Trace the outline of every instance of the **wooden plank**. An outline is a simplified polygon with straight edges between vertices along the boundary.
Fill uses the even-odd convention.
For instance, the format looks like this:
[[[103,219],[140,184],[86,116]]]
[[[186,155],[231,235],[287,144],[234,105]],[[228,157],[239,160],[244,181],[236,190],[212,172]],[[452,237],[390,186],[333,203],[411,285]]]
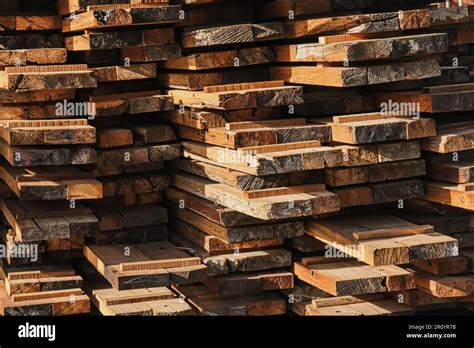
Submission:
[[[169,206],[170,214],[179,219],[209,235],[214,236],[229,244],[235,244],[240,243],[242,244],[254,242],[261,242],[284,239],[304,235],[303,225],[298,222],[273,222],[264,224],[252,225],[243,227],[239,226],[232,226],[228,227],[220,225],[193,211],[185,209],[180,209],[175,206]]]
[[[162,66],[168,69],[201,70],[224,68],[230,68],[235,67],[237,62],[239,67],[270,63],[276,60],[273,51],[270,47],[254,47],[250,48],[244,48],[236,50],[209,52],[203,52],[165,61]]]
[[[351,62],[384,59],[394,59],[405,57],[420,55],[427,55],[444,52],[448,51],[448,42],[447,35],[443,34],[424,34],[410,36],[383,38],[376,38],[368,40],[349,41],[334,43],[322,42],[318,44],[304,44],[285,46],[276,46],[275,51],[278,62]]]
[[[286,66],[270,67],[269,70],[271,79],[278,80],[283,80],[287,83],[303,84],[333,87],[356,87],[401,81],[406,81],[417,80],[440,76],[441,72],[439,64],[435,59],[428,59],[426,60],[414,60],[409,62],[351,67]]]
[[[474,192],[469,189],[465,189],[463,186],[467,184],[458,184],[460,185],[438,182],[426,182],[425,185],[425,194],[426,200],[443,204],[464,209],[470,210],[474,210]]]
[[[388,237],[364,241],[358,241],[353,237],[353,233],[361,231],[381,230],[385,228],[404,227],[417,227],[417,225],[395,217],[386,215],[376,215],[368,217],[348,217],[342,222],[335,219],[312,220],[307,222],[306,233],[372,266],[404,264],[413,261],[435,259],[458,255],[458,245],[457,240],[435,232],[397,237]]]
[[[293,287],[293,273],[285,271],[272,270],[270,271],[262,271],[256,272],[231,274],[213,277],[208,277],[204,280],[204,284],[216,293],[224,295],[231,296],[250,294],[263,291],[287,289]]]
[[[437,135],[425,139],[420,143],[423,150],[432,152],[443,153],[449,153],[474,149],[474,132],[471,131],[472,122],[461,122],[437,126]]]
[[[207,198],[217,203],[251,216],[265,220],[307,216],[315,215],[339,210],[337,195],[325,191],[309,194],[301,193],[275,197],[259,198],[248,201],[242,200],[242,192],[226,185],[216,183],[206,179],[187,174],[175,174],[173,176],[173,185],[183,190],[194,193],[204,198]]]
[[[64,89],[87,88],[97,87],[97,83],[91,70],[87,70],[87,66],[83,65],[43,65],[41,66],[6,67],[4,71],[0,71],[0,89],[18,92],[19,91],[29,91],[47,89]]]
[[[104,4],[99,0],[60,0],[57,4],[57,9],[59,14],[64,16],[72,13],[77,13],[81,12],[86,11],[89,6],[94,6]],[[169,0],[118,0],[114,0],[113,3],[116,4],[144,4],[148,3],[153,4],[161,4],[165,5],[169,3]]]
[[[146,5],[130,6],[126,7],[118,5],[110,5],[104,8],[92,8],[86,12],[75,14],[64,19],[62,23],[62,32],[67,33],[86,30],[131,25],[142,25],[158,23],[172,23],[180,21],[181,6],[177,5],[167,6],[162,6],[162,4],[153,4],[151,5]]]
[[[325,146],[323,147],[301,149],[285,150],[260,154],[249,156],[230,149],[225,149],[221,147],[186,141],[182,142],[184,149],[184,157],[224,167],[252,175],[270,175],[294,172],[305,170],[322,169],[326,167],[336,167],[341,165],[342,161],[342,153],[340,149]]]
[[[304,258],[301,263],[297,261],[294,265],[294,271],[296,276],[302,280],[327,292],[335,296],[357,295],[402,290],[415,288],[415,278],[413,274],[399,267],[391,265],[374,267],[361,264],[355,262],[334,260],[327,262],[320,263],[314,259],[307,263]]]
[[[196,92],[180,90],[171,90],[167,93],[174,98],[174,103],[200,109],[205,108],[224,110],[231,110],[251,108],[270,107],[298,104],[303,103],[302,87],[284,86],[286,87],[268,88],[230,92],[214,93]]]
[[[226,45],[245,42],[256,42],[283,38],[284,34],[284,28],[280,22],[269,22],[271,23],[249,24],[239,24],[216,27],[212,27],[201,29],[185,28],[183,35],[182,44],[183,48],[202,47],[221,45]]]
[[[130,46],[149,46],[156,45],[158,46],[173,43],[174,41],[174,31],[171,29],[149,29],[151,30],[135,31],[128,31],[124,32],[120,31],[114,32],[88,32],[82,35],[72,36],[65,38],[65,47],[70,51],[79,51],[101,49],[115,49]]]
[[[252,316],[281,315],[285,313],[286,307],[285,299],[271,292],[248,295],[236,296],[221,295],[215,293],[204,285],[173,286],[173,289],[186,298],[197,311],[203,315]]]
[[[134,270],[135,266],[130,270],[121,270],[120,263],[134,263],[131,265],[138,265],[143,262],[158,265],[155,262],[177,259],[189,260],[189,254],[177,248],[169,242],[154,242],[156,243],[136,244],[130,247],[130,255],[126,256],[123,252],[123,246],[118,245],[114,246],[86,246],[84,249],[84,255],[93,265],[113,286],[116,290],[125,290],[165,286],[169,285],[171,281],[175,283],[182,284],[199,281],[203,279],[207,272],[206,267],[202,265],[186,266],[175,264],[180,267],[166,268],[149,268]]]

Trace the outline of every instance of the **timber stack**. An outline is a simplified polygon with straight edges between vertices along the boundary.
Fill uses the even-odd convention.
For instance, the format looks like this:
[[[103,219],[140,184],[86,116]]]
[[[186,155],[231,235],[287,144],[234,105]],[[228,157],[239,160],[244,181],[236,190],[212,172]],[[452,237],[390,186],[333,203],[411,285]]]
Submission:
[[[86,64],[69,64],[61,32],[61,18],[52,11],[51,4],[47,2],[31,3],[12,1],[9,9],[13,14],[0,17],[2,32],[0,39],[1,148],[0,173],[2,188],[0,207],[2,214],[2,235],[6,249],[10,250],[3,262],[1,291],[2,303],[2,313],[6,315],[59,315],[85,313],[90,311],[90,300],[83,292],[83,280],[72,267],[65,266],[63,260],[81,255],[85,235],[98,227],[98,220],[82,202],[87,199],[98,199],[102,197],[102,184],[78,166],[95,162],[95,152],[92,147],[96,140],[96,131],[86,117],[78,117],[62,107],[74,99],[79,90],[98,87],[92,72]]]
[[[253,1],[163,0],[62,0],[34,5],[19,0],[8,5],[12,16],[0,17],[4,32],[0,35],[1,153],[0,167],[3,234],[7,246],[37,246],[40,259],[4,258],[1,291],[4,314],[72,314],[90,311],[90,301],[102,315],[333,315],[403,315],[448,308],[474,309],[473,275],[474,244],[473,213],[474,124],[470,116],[474,107],[474,3],[416,1],[270,0]]]

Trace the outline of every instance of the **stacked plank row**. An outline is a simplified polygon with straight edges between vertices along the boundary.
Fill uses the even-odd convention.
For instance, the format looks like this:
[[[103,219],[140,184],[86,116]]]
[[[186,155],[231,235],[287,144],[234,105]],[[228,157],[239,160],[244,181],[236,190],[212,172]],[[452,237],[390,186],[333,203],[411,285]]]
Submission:
[[[52,14],[49,2],[39,4],[13,2],[8,5],[15,14],[0,17],[2,32],[0,39],[1,149],[0,172],[2,191],[0,206],[2,216],[3,258],[1,293],[2,311],[5,315],[58,315],[83,313],[90,311],[90,300],[83,292],[83,279],[69,266],[57,266],[70,258],[81,254],[85,236],[98,227],[98,219],[81,202],[86,199],[102,198],[102,184],[89,174],[77,167],[95,162],[95,152],[91,146],[96,142],[96,129],[89,125],[86,115],[82,117],[67,108],[69,102],[74,99],[80,89],[98,87],[92,71],[84,64],[67,64],[67,52],[63,45],[60,17]]]

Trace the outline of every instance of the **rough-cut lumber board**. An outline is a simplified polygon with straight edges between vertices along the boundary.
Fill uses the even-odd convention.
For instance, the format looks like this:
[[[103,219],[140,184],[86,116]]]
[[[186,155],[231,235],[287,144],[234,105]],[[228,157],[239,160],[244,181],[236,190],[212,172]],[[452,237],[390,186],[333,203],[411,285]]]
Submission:
[[[327,185],[335,187],[342,186],[361,184],[369,182],[381,182],[391,180],[396,180],[413,177],[422,176],[426,174],[425,160],[412,160],[410,161],[392,162],[367,166],[360,166],[345,168],[324,169],[324,181]]]
[[[343,300],[341,304],[336,304],[332,306],[320,307],[308,306],[306,310],[307,315],[312,316],[342,316],[340,315],[349,316],[386,316],[409,315],[413,315],[413,309],[409,306],[405,304],[401,304],[394,300],[375,300],[373,301],[350,301],[347,305]],[[338,301],[340,298],[336,298]]]
[[[473,287],[474,277],[472,274],[462,275],[453,275],[449,276],[439,275],[435,275],[425,272],[416,270],[415,277],[417,289],[418,288],[436,297],[446,298],[455,297],[465,297],[473,295]]]
[[[57,10],[60,15],[67,15],[71,13],[77,13],[86,11],[88,7],[93,6],[97,6],[104,5],[104,1],[102,0],[59,0],[57,4]],[[114,4],[153,4],[160,5],[158,4],[167,5],[169,2],[169,0],[106,0],[105,5]]]
[[[237,188],[244,191],[248,191],[260,189],[281,187],[289,185],[288,177],[284,175],[274,175],[259,177],[212,164],[193,160],[187,160],[183,159],[172,162],[172,166],[177,169],[203,177],[221,183]]]
[[[430,273],[438,275],[454,275],[464,273],[468,273],[471,269],[471,258],[467,257],[463,255],[458,256],[427,261],[425,260],[413,262],[412,264],[418,268],[420,268]]]
[[[13,66],[32,64],[51,65],[58,64],[62,64],[66,63],[67,57],[67,50],[63,48],[46,48],[42,49],[34,49],[12,50],[0,50],[0,67]]]
[[[252,175],[256,176],[281,174],[301,171],[336,167],[341,165],[343,160],[341,150],[332,147],[298,148],[287,150],[285,144],[274,145],[277,147],[271,152],[253,155],[246,153],[211,145],[185,141],[182,143],[184,151],[184,157],[220,166]]]
[[[102,198],[102,184],[98,181],[94,179],[89,179],[90,175],[70,167],[55,166],[53,167],[37,167],[28,169],[11,167],[4,159],[0,159],[0,177],[17,196],[23,200],[31,200],[84,199],[95,199]],[[70,175],[71,179],[65,180],[63,179]]]
[[[217,203],[251,216],[265,220],[308,216],[337,211],[339,210],[339,203],[336,195],[325,191],[316,192],[309,194],[305,193],[265,198],[260,198],[246,201],[242,199],[242,192],[236,189],[226,185],[217,183],[203,178],[187,174],[173,174],[173,185],[183,190],[194,193],[200,196],[211,200]]]
[[[1,15],[0,18],[0,26],[2,30],[13,31],[50,30],[57,30],[61,29],[61,19],[59,16],[45,15],[21,15],[5,16]]]
[[[183,35],[182,44],[184,48],[201,47],[232,44],[251,42],[250,43],[268,40],[280,39],[284,37],[284,28],[280,22],[269,22],[271,23],[249,24],[238,24],[225,26],[213,27],[201,29],[185,28]]]
[[[105,207],[93,207],[94,213],[99,220],[99,224],[101,231],[106,231],[124,229],[162,224],[168,222],[168,219],[166,211],[162,206],[155,204],[147,204],[145,205],[129,206],[113,208]],[[92,206],[95,202],[90,202]]]
[[[458,255],[458,241],[452,238],[438,233],[417,234],[411,235],[410,227],[417,227],[417,225],[396,217],[387,215],[376,215],[367,217],[347,217],[342,221],[332,218],[308,221],[306,225],[306,233],[372,266],[404,264],[418,260],[428,260]],[[362,233],[366,231],[400,228],[401,227],[407,228],[407,235],[394,237],[381,238],[359,241],[352,236],[354,232]]]
[[[246,48],[235,50],[197,53],[179,58],[168,60],[162,63],[162,67],[170,69],[199,70],[238,67],[270,63],[275,61],[275,55],[272,49],[268,47],[257,47],[253,48]]]
[[[102,49],[113,49],[131,46],[148,46],[169,44],[174,42],[174,31],[171,29],[149,29],[151,30],[134,31],[102,32],[88,32],[82,35],[73,36],[65,38],[65,47],[70,51],[74,51]]]
[[[294,278],[293,273],[282,270],[270,270],[268,271],[264,271],[237,273],[212,277],[208,277],[203,281],[205,285],[216,293],[223,295],[231,296],[249,294],[272,290],[288,289],[293,287]]]
[[[393,93],[391,92],[382,92],[373,94],[377,103],[380,104],[390,100],[394,103],[419,103],[421,112],[432,113],[436,113],[462,111],[474,110],[474,91],[467,90],[462,92],[459,91],[455,92],[435,94],[427,94],[422,91],[413,91]]]
[[[357,67],[340,67],[286,66],[277,66],[269,68],[270,78],[276,80],[283,80],[288,83],[315,85],[333,87],[355,87],[400,81],[413,80],[417,80],[440,76],[441,72],[439,64],[435,59],[426,59],[422,60],[388,64],[372,65]]]
[[[383,59],[395,59],[403,57],[440,53],[448,51],[448,42],[446,34],[427,34],[421,35],[386,38],[329,44],[304,44],[285,46],[278,46],[274,47],[276,56],[278,62],[350,62]]]
[[[390,12],[386,13],[359,14],[335,17],[330,17],[301,20],[290,21],[285,24],[285,32],[286,38],[294,38],[313,35],[317,35],[329,33],[362,33],[395,32],[400,30],[399,13],[395,12]]]
[[[438,182],[425,182],[425,199],[429,201],[469,210],[474,210],[474,192],[472,189],[472,184],[458,184],[460,185]]]
[[[208,275],[226,274],[233,268],[224,263],[225,258],[218,257],[214,258],[216,255],[240,253],[255,250],[283,245],[283,239],[258,240],[238,243],[229,243],[215,236],[207,234],[199,229],[181,220],[177,219],[174,224],[173,232],[169,236],[170,241],[176,245],[187,249],[194,255],[199,256],[208,267]],[[250,257],[247,260],[251,259],[252,255],[255,255],[257,258],[268,259],[266,254],[245,254]],[[271,263],[275,262],[278,263],[279,261],[271,258]],[[267,264],[270,268],[272,264]]]
[[[437,126],[437,135],[421,140],[421,146],[422,150],[439,153],[449,153],[474,149],[474,123],[469,121],[469,122],[454,123]]]
[[[175,217],[210,235],[213,235],[230,244],[261,241],[278,240],[304,235],[303,225],[299,222],[277,222],[264,224],[230,227],[225,227],[218,224],[197,213],[187,209],[182,209],[172,206],[169,211]]]
[[[104,67],[92,68],[94,76],[98,83],[124,81],[145,79],[156,78],[156,64],[152,63],[147,64],[136,64],[128,66],[118,66]]]
[[[168,92],[174,99],[174,103],[178,105],[182,105],[199,108],[206,108],[226,110],[231,110],[251,108],[270,107],[299,104],[303,103],[303,91],[302,87],[286,86],[285,87],[253,89],[231,92],[208,93],[197,91],[172,90]]]
[[[386,143],[363,145],[345,145],[335,147],[343,152],[344,166],[349,167],[391,162],[414,159],[421,157],[420,145],[418,141],[403,141],[405,142]]]
[[[237,7],[234,3],[225,0],[177,0],[172,3],[186,5],[189,6],[184,6],[185,16],[184,20],[174,24],[175,27],[188,27],[207,26],[211,24],[214,26],[219,25],[225,25],[229,23],[246,23],[253,20],[253,7],[251,1],[241,1]],[[198,6],[201,5],[213,5],[211,6]]]
[[[162,23],[172,23],[180,21],[181,6],[163,6],[158,4],[156,5],[138,5],[137,7],[121,8],[117,5],[111,5],[103,9],[92,9],[89,11],[73,15],[65,18],[62,23],[62,29],[63,33],[102,28],[114,27],[128,25],[140,25]]]
[[[144,194],[154,192],[158,192],[165,189],[169,184],[170,180],[169,176],[165,174],[151,172],[153,173],[147,173],[122,176],[106,177],[99,180],[103,183],[104,196],[114,196],[136,194]]]
[[[317,125],[301,125],[271,126],[265,127],[265,125],[260,126],[256,123],[253,128],[245,129],[228,130],[225,128],[211,128],[204,132],[201,132],[195,129],[187,127],[179,127],[179,133],[181,138],[197,141],[201,141],[212,145],[216,145],[231,149],[250,148],[271,145],[285,144],[298,143],[313,141],[329,142],[330,141],[326,126]],[[252,149],[247,151],[251,153]]]
[[[291,252],[285,249],[265,249],[267,250],[247,251],[240,251],[237,253],[232,253],[208,257],[203,260],[203,263],[209,268],[208,276],[216,276],[233,273],[248,272],[260,271],[277,268],[287,267],[291,266]]]
[[[391,265],[374,267],[361,264],[356,262],[333,259],[327,259],[323,257],[305,258],[300,262],[294,263],[294,274],[300,279],[314,286],[335,296],[357,295],[384,292],[390,292],[415,288],[415,278],[413,274],[399,267]]]
[[[188,262],[190,258],[189,254],[177,248],[169,242],[157,242],[153,243],[129,245],[101,246],[84,246],[84,255],[93,265],[113,286],[116,290],[125,290],[152,287],[168,286],[171,282],[182,284],[199,281],[205,277],[206,273],[206,266],[202,265],[189,266]],[[128,270],[121,270],[121,264],[133,264],[135,268]],[[130,252],[127,257],[124,252],[124,247],[130,248]],[[163,266],[163,268],[155,268],[155,266]],[[165,263],[169,260],[169,264]]]
[[[97,116],[110,116],[121,115],[125,113],[132,115],[137,114],[161,111],[173,110],[174,108],[172,97],[164,95],[161,95],[161,91],[147,91],[143,92],[122,93],[97,96],[90,96],[90,101],[95,104]]]
[[[89,146],[83,145],[64,147],[55,147],[27,146],[11,147],[1,139],[0,142],[0,153],[13,167],[31,167],[40,166],[61,165],[63,166],[71,164],[79,165],[84,164],[92,164],[96,162],[97,158],[96,151]]]
[[[73,120],[63,119],[57,120],[49,120],[35,121],[31,120],[9,121],[0,121],[0,136],[9,146],[30,145],[58,145],[81,144],[90,144],[96,142],[96,135],[95,128],[88,125],[86,119],[77,119]]]
[[[120,49],[120,56],[123,60],[127,60],[133,63],[166,61],[166,60],[181,57],[181,47],[177,44],[172,44],[149,46],[144,46],[124,47]]]
[[[447,181],[460,184],[465,183],[474,182],[474,157],[468,157],[466,158],[462,158],[457,161],[453,161],[453,158],[440,161],[433,162],[428,165],[429,176],[433,179],[443,181]]]
[[[423,180],[402,180],[400,181],[390,181],[385,183],[381,183],[366,185],[360,185],[337,188],[331,188],[331,192],[337,193],[340,201],[340,207],[349,207],[374,204],[397,202],[423,197],[424,191]]]
[[[51,89],[53,90],[45,90],[23,91],[12,91],[0,90],[0,95],[3,105],[17,105],[22,106],[23,104],[30,103],[44,102],[61,101],[72,99],[75,97],[75,89],[57,90]]]
[[[218,127],[224,127],[227,122],[254,121],[258,121],[277,118],[281,117],[281,110],[278,106],[274,108],[270,107],[269,108],[245,109],[225,111],[221,110],[195,110],[187,108],[183,110],[175,110],[171,112],[166,112],[162,114],[163,119],[173,123],[197,129],[206,129]]]
[[[436,135],[436,125],[434,120],[421,118],[416,119],[410,118],[399,118],[377,113],[371,114],[346,116],[350,119],[342,123],[334,122],[330,124],[332,128],[332,140],[335,141],[348,144],[361,144],[408,139],[424,138]],[[373,116],[375,119],[365,119],[365,116]]]
[[[97,131],[97,146],[100,148],[107,148],[124,146],[128,146],[133,144],[133,138],[131,130],[117,127],[108,128]]]
[[[268,70],[266,67],[258,66],[249,66],[237,70],[233,69],[204,71],[180,70],[168,70],[160,71],[157,77],[158,84],[169,89],[179,89],[199,91],[204,89],[207,86],[213,86],[227,84],[239,84],[243,83],[264,81],[268,80]]]
[[[98,229],[98,220],[86,209],[81,209],[79,205],[77,209],[71,209],[66,201],[62,206],[59,202],[48,204],[45,206],[55,209],[51,210],[46,209],[42,210],[41,207],[31,209],[26,202],[5,200],[0,202],[0,209],[8,222],[15,233],[15,240],[19,242],[27,242],[66,238],[92,233]]]
[[[30,49],[57,48],[63,47],[63,36],[60,34],[26,34],[22,35],[5,35],[0,37],[0,49],[5,50]]]
[[[203,315],[249,316],[258,316],[281,315],[285,313],[286,309],[286,302],[284,298],[271,292],[240,296],[228,296],[217,294],[207,287],[203,285],[199,285],[177,286],[173,285],[173,290],[177,291],[180,295],[186,299],[197,311]]]
[[[118,291],[112,288],[101,289],[92,291],[92,300],[102,314],[108,316],[150,315],[159,316],[167,316],[192,315],[192,308],[182,299],[178,299],[174,293],[169,289],[164,287],[150,288]]]
[[[128,169],[130,170],[130,166],[136,168],[141,164],[145,165],[168,160],[172,160],[180,157],[181,153],[181,144],[164,144],[162,145],[152,145],[136,147],[131,147],[98,151],[97,156],[97,171],[103,175],[115,175],[120,174]]]
[[[185,208],[203,216],[212,221],[222,226],[231,227],[255,224],[262,223],[263,221],[222,206],[188,192],[172,187],[166,187],[166,198],[170,201],[176,204],[184,204]]]
[[[98,87],[91,70],[88,70],[86,65],[79,64],[77,65],[53,65],[35,66],[13,67],[6,67],[4,71],[0,71],[0,89],[18,92],[19,91],[29,91],[47,89],[62,89],[89,88]]]

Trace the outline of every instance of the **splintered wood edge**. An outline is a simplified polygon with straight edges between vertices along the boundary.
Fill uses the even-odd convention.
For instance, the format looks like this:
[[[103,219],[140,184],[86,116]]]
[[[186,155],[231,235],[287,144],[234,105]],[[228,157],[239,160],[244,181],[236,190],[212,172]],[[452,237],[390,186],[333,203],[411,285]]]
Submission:
[[[240,130],[258,128],[269,128],[280,127],[303,126],[308,124],[305,118],[290,118],[288,119],[265,120],[259,121],[253,121],[233,122],[229,122],[225,124],[225,129],[229,131],[233,131]]]
[[[185,258],[165,260],[148,261],[142,262],[144,261],[125,263],[120,263],[120,271],[133,271],[146,270],[157,269],[176,268],[193,266],[197,266],[202,264],[201,259],[197,257],[188,257],[190,258]]]
[[[164,0],[160,2],[150,3],[139,3],[119,4],[97,5],[91,5],[86,7],[87,11],[104,10],[124,9],[147,8],[151,8],[168,7],[169,3],[169,1],[168,0]]]
[[[60,120],[30,120],[14,121],[0,122],[0,126],[7,128],[20,128],[41,127],[57,127],[80,126],[88,126],[88,119],[62,119]]]
[[[261,154],[286,151],[311,148],[316,148],[321,147],[321,143],[318,139],[313,141],[299,142],[284,144],[280,144],[268,145],[252,147],[240,148],[236,150],[240,153],[248,153]]]
[[[206,93],[211,93],[228,92],[246,90],[252,89],[267,88],[284,87],[285,85],[283,80],[276,80],[274,81],[268,81],[254,82],[246,83],[232,84],[212,86],[205,86],[202,90]]]
[[[83,294],[82,289],[79,288],[75,289],[58,290],[41,292],[36,293],[14,294],[11,296],[12,302],[33,301],[38,300],[58,298],[64,297],[79,296]]]
[[[314,192],[324,191],[327,187],[323,184],[311,184],[309,185],[302,185],[290,187],[272,188],[258,190],[248,191],[243,191],[243,197],[246,199],[255,199],[269,197],[281,196],[288,195],[305,193],[310,194]]]
[[[333,122],[338,124],[355,122],[359,122],[376,120],[380,120],[394,118],[395,116],[390,113],[384,113],[374,112],[376,113],[358,114],[352,115],[334,116],[333,118]]]
[[[8,74],[37,73],[63,72],[74,72],[89,71],[87,64],[70,64],[68,65],[52,65],[32,66],[10,67],[5,67],[5,72]]]

